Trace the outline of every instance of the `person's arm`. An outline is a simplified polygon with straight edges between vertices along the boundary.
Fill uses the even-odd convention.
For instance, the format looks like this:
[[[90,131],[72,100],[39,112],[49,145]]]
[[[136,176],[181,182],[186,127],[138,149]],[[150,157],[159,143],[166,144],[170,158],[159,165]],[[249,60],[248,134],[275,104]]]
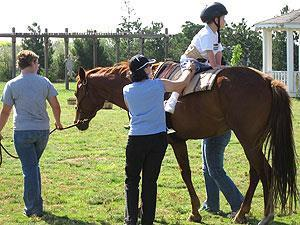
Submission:
[[[185,81],[177,81],[179,80],[173,81],[165,79],[161,79],[164,85],[165,91],[168,92],[176,92],[180,93],[182,90],[183,89],[184,89],[187,84],[187,82]]]
[[[215,56],[212,50],[207,50],[208,61],[212,68],[214,69],[221,68],[222,52],[220,51],[216,53],[216,54]]]
[[[218,66],[215,55],[214,54],[212,50],[207,50],[208,61],[210,65],[213,69],[217,68]]]
[[[8,120],[12,107],[13,106],[6,105],[8,104],[3,103],[3,107],[0,114],[0,132],[1,134],[1,132],[3,128],[6,124]],[[2,135],[0,134],[0,140],[2,139]]]
[[[220,51],[216,53],[215,57],[217,66],[221,66],[222,64],[222,51]]]
[[[163,82],[165,89],[166,92],[176,92],[181,93],[183,89],[187,86],[194,75],[195,71],[195,68],[193,64],[191,64],[190,67],[190,69],[184,71],[178,80],[173,81],[165,79],[161,79],[162,83]]]
[[[53,96],[49,98],[48,101],[52,109],[53,114],[55,119],[55,124],[56,128],[61,129],[63,128],[63,126],[60,121],[61,110],[60,105],[56,96]]]

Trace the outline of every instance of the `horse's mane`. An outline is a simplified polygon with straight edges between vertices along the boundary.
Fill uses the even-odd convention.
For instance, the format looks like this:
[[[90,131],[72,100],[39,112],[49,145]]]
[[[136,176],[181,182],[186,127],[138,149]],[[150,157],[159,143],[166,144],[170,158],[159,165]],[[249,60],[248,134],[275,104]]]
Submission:
[[[102,76],[113,74],[117,74],[122,77],[127,77],[130,79],[128,75],[129,75],[130,72],[129,65],[128,61],[124,61],[117,63],[110,67],[97,67],[86,71],[86,77],[101,75]],[[153,65],[152,70],[154,75],[158,69],[162,63],[163,62],[159,62],[154,64]],[[77,81],[79,79],[78,75],[77,77]]]
[[[121,76],[126,76],[128,74],[129,70],[129,65],[127,61],[125,61],[117,63],[111,67],[98,67],[87,71],[86,76],[91,76],[93,74],[99,74],[103,75],[112,74],[119,74]]]

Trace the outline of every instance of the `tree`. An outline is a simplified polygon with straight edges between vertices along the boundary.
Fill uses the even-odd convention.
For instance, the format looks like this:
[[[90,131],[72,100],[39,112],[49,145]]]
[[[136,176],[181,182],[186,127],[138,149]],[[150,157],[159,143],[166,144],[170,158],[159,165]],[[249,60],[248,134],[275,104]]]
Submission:
[[[21,45],[22,49],[28,49],[33,51],[38,55],[39,55],[40,60],[39,60],[41,72],[43,75],[43,72],[42,72],[45,67],[44,58],[44,37],[31,36],[33,37],[29,37],[22,39]],[[33,22],[32,25],[27,27],[28,31],[33,34],[41,34],[41,30],[40,25],[39,25],[35,22]],[[52,63],[52,56],[54,51],[53,49],[51,40],[49,40],[48,51],[48,65],[50,69],[50,67]]]
[[[12,66],[10,62],[12,62],[11,49],[11,43],[2,41],[0,43],[0,80],[3,81],[9,81],[7,80],[11,79],[12,73]]]
[[[49,79],[52,81],[64,80],[65,78],[65,61],[64,46],[64,42],[61,40],[60,40],[53,43],[53,49],[55,49],[52,59],[53,59],[53,61],[50,68],[49,69]]]
[[[273,44],[272,51],[273,58],[272,64],[273,70],[278,71],[283,71],[287,70],[287,54],[286,50],[287,46],[287,36],[285,31],[275,31],[277,32],[273,32],[272,39],[273,37],[272,46]],[[299,36],[295,31],[294,34],[294,60],[295,58],[294,66],[295,70],[298,70],[298,64],[299,66],[298,59],[298,53],[299,53],[297,44],[295,43],[299,40]],[[281,15],[284,15],[290,12],[288,5],[287,5],[281,9]]]
[[[186,21],[185,24],[182,25],[182,30],[180,33],[176,34],[171,38],[170,43],[169,57],[174,60],[178,62],[181,56],[185,51],[190,43],[192,39],[199,31],[201,29],[205,26],[197,24],[189,21]]]
[[[242,48],[240,44],[238,44],[233,47],[232,56],[230,63],[231,66],[236,66],[240,65],[240,63],[243,52]]]
[[[140,33],[141,34],[158,34],[162,33],[163,23],[157,22],[152,21],[150,26],[143,26],[140,18],[136,16],[135,10],[131,5],[129,0],[124,0],[123,3],[125,10],[125,15],[121,16],[122,20],[118,27],[118,31],[128,34]],[[165,43],[163,38],[157,38],[153,39],[144,39],[144,54],[148,57],[156,58],[158,61],[164,59],[165,53]],[[120,39],[120,60],[126,60],[130,58],[136,54],[141,53],[141,40],[136,38],[134,39]]]
[[[82,66],[87,69],[91,69],[94,67],[93,62],[93,39],[91,38],[84,38],[82,39],[75,39],[73,43],[73,49],[70,50],[72,54],[77,56],[77,61],[75,64],[75,68],[78,68],[79,65]],[[99,39],[96,39],[96,57],[97,61],[96,62],[96,66],[108,66],[112,65],[112,58],[111,60],[108,53],[105,49],[104,44],[100,43]]]
[[[240,44],[243,54],[241,59],[240,64],[244,66],[248,66],[260,69],[262,68],[262,42],[261,38],[260,33],[247,26],[245,18],[244,17],[240,23],[231,23],[231,26],[227,25],[225,27],[221,32],[221,41],[224,48],[223,55],[226,61],[229,61],[232,57],[232,52],[235,45]]]

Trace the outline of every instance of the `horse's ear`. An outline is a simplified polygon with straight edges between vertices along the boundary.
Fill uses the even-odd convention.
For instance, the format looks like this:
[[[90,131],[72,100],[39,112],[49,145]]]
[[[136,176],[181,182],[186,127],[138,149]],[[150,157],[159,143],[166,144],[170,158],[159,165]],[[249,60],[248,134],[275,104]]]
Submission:
[[[83,67],[80,67],[78,71],[79,77],[81,82],[85,80],[86,78],[86,73]]]

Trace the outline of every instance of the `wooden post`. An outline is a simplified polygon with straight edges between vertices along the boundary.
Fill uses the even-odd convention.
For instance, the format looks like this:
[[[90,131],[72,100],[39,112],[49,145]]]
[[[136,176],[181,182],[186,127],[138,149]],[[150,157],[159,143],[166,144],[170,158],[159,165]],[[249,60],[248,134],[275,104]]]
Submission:
[[[130,43],[130,39],[128,36],[127,41],[127,58],[130,59],[131,57],[131,48]]]
[[[12,30],[12,66],[11,64],[12,72],[11,76],[13,79],[16,75],[16,40],[15,31],[15,27],[13,27]]]
[[[68,72],[66,64],[67,61],[69,56],[69,43],[68,32],[68,28],[65,28],[65,35],[66,35],[64,39],[65,47],[64,51],[65,59],[64,63],[65,65],[65,86],[66,90],[69,90],[69,83]]]
[[[165,61],[166,61],[168,57],[168,51],[169,39],[168,32],[168,28],[165,28],[165,35],[164,39],[165,45],[165,57],[164,55]]]
[[[49,39],[48,34],[48,30],[46,27],[44,37],[44,59],[45,73],[45,77],[48,77],[48,47],[49,41],[48,43]]]
[[[116,45],[115,46],[116,59],[116,63],[120,62],[120,38],[118,37],[116,37],[115,40]],[[116,31],[117,35],[119,33],[119,29],[117,27]]]
[[[97,63],[97,53],[96,55],[97,48],[96,44],[97,42],[97,38],[94,36],[93,39],[93,63],[94,69],[96,67]],[[95,34],[96,31],[94,31],[94,34]]]
[[[142,36],[140,39],[141,49],[141,54],[144,55],[144,44],[145,40]]]

